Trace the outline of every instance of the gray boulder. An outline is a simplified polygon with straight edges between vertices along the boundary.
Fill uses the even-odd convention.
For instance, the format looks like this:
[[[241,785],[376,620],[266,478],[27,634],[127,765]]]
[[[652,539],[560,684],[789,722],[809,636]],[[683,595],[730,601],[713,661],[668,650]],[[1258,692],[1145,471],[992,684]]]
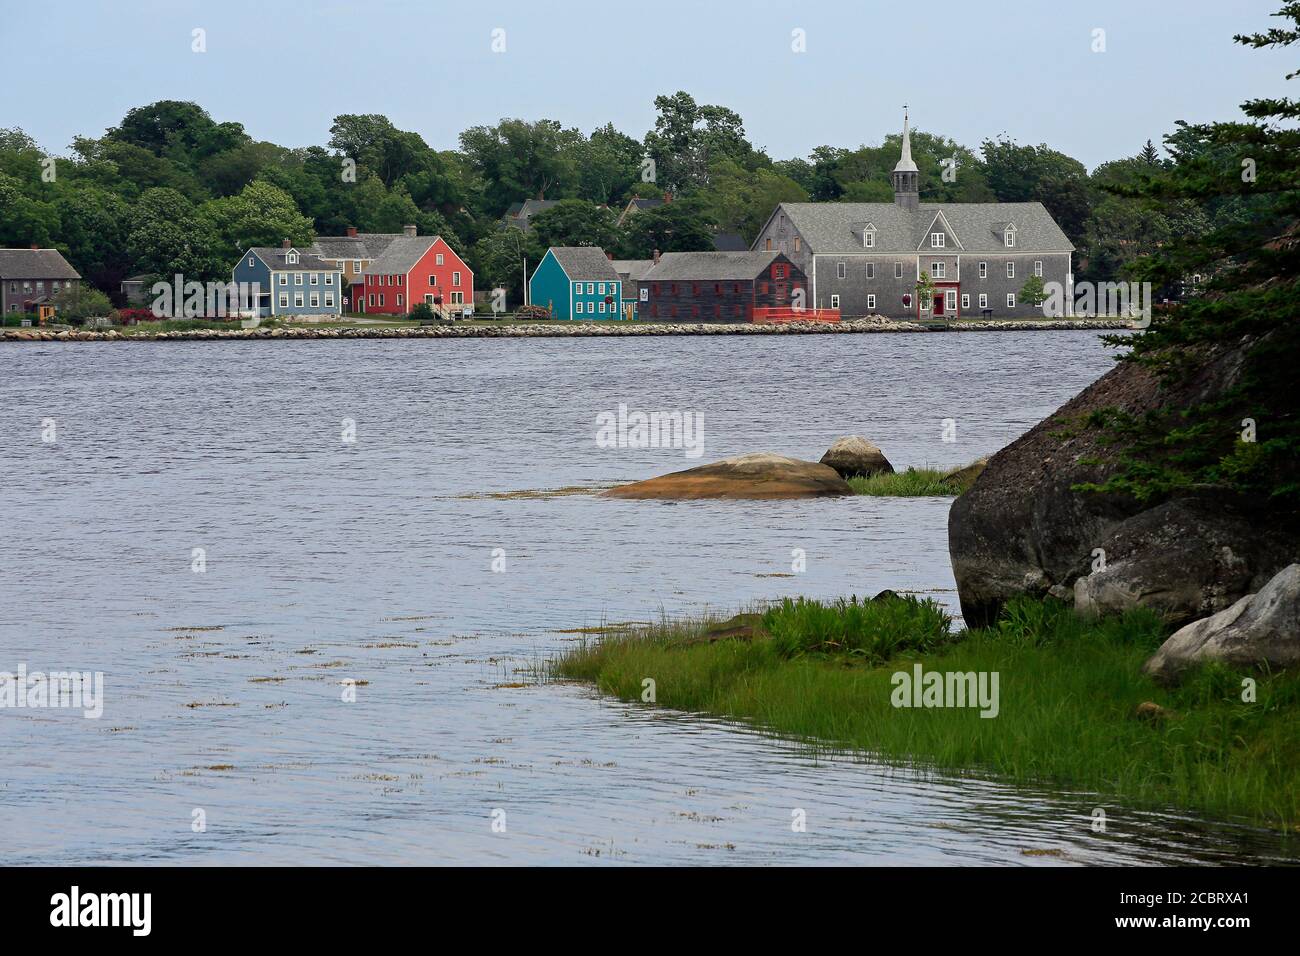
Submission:
[[[1300,665],[1300,564],[1291,564],[1276,575],[1257,593],[1245,596],[1224,610],[1188,625],[1174,633],[1144,666],[1144,672],[1162,681],[1175,681],[1184,669],[1198,661],[1215,660],[1242,667],[1265,666],[1276,670]]]
[[[859,476],[867,477],[880,473],[894,473],[894,468],[877,446],[860,436],[847,436],[837,439],[822,457],[820,463],[831,467],[843,478]]]

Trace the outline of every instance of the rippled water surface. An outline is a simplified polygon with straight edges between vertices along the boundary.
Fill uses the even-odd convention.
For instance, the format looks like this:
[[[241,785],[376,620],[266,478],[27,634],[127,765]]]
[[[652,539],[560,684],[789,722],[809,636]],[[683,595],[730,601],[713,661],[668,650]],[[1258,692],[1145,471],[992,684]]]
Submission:
[[[598,448],[596,413],[617,408],[694,411],[704,416],[704,461],[761,449],[816,459],[839,434],[866,434],[898,465],[960,465],[1006,444],[1106,370],[1113,360],[1091,332],[711,338],[0,345],[0,510],[0,669],[104,671],[106,711],[99,721],[56,710],[0,710],[6,770],[0,782],[0,833],[8,862],[361,863],[992,863],[1247,861],[1294,853],[1259,831],[1110,807],[1108,833],[1092,834],[1090,795],[1023,791],[985,780],[915,775],[773,737],[739,725],[603,699],[587,686],[538,682],[532,674],[585,626],[740,606],[793,593],[824,597],[911,588],[956,606],[946,547],[946,499],[741,503],[612,501],[590,495],[489,497],[496,492],[607,485],[693,465],[680,450]],[[788,578],[793,548],[807,552],[807,573]],[[791,832],[791,809],[807,811],[807,833]],[[943,419],[956,422],[956,442],[942,442]],[[494,549],[504,549],[505,573],[492,571]],[[342,701],[345,680],[357,681],[355,702]],[[504,810],[505,832],[493,832],[492,811]]]

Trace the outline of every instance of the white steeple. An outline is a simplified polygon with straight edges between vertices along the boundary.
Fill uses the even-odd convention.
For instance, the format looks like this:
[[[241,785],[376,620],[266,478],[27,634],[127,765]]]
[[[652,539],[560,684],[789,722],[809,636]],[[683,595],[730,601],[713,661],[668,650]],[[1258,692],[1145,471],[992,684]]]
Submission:
[[[894,189],[894,203],[907,211],[917,211],[919,204],[919,171],[911,155],[910,135],[907,115],[905,107],[901,157],[891,174],[891,179]]]
[[[908,124],[908,117],[905,110],[904,125],[902,139],[902,149],[901,158],[894,168],[894,172],[917,172],[918,169],[911,155],[910,134]]]

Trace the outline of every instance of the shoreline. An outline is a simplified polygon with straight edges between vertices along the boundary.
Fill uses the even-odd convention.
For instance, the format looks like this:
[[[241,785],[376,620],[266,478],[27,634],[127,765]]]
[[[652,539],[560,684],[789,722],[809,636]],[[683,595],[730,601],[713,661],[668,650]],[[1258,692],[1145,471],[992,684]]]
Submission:
[[[500,325],[376,326],[314,328],[308,325],[246,329],[240,328],[133,332],[117,330],[54,330],[35,328],[9,328],[0,330],[0,342],[260,341],[278,339],[507,338],[532,338],[757,335],[855,334],[889,333],[1123,330],[1133,328],[1128,321],[1108,319],[970,321],[937,328],[913,322],[863,318],[836,323],[793,323],[777,325],[690,323],[662,324],[640,323],[504,323]]]

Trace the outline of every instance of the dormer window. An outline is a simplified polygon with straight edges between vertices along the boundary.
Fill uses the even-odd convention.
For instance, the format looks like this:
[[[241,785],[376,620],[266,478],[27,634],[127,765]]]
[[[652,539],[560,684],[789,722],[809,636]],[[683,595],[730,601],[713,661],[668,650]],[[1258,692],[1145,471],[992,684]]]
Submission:
[[[935,232],[930,235],[932,249],[933,248],[945,248],[945,234],[941,232]]]
[[[299,257],[297,253],[291,250],[286,256],[286,262],[289,264],[297,264],[299,260]]]
[[[865,248],[874,248],[876,243],[875,242],[876,234],[874,230],[869,229],[863,232],[863,244]]]
[[[1004,234],[1005,248],[1011,248],[1015,246],[1016,231],[1014,226],[1009,225]]]

